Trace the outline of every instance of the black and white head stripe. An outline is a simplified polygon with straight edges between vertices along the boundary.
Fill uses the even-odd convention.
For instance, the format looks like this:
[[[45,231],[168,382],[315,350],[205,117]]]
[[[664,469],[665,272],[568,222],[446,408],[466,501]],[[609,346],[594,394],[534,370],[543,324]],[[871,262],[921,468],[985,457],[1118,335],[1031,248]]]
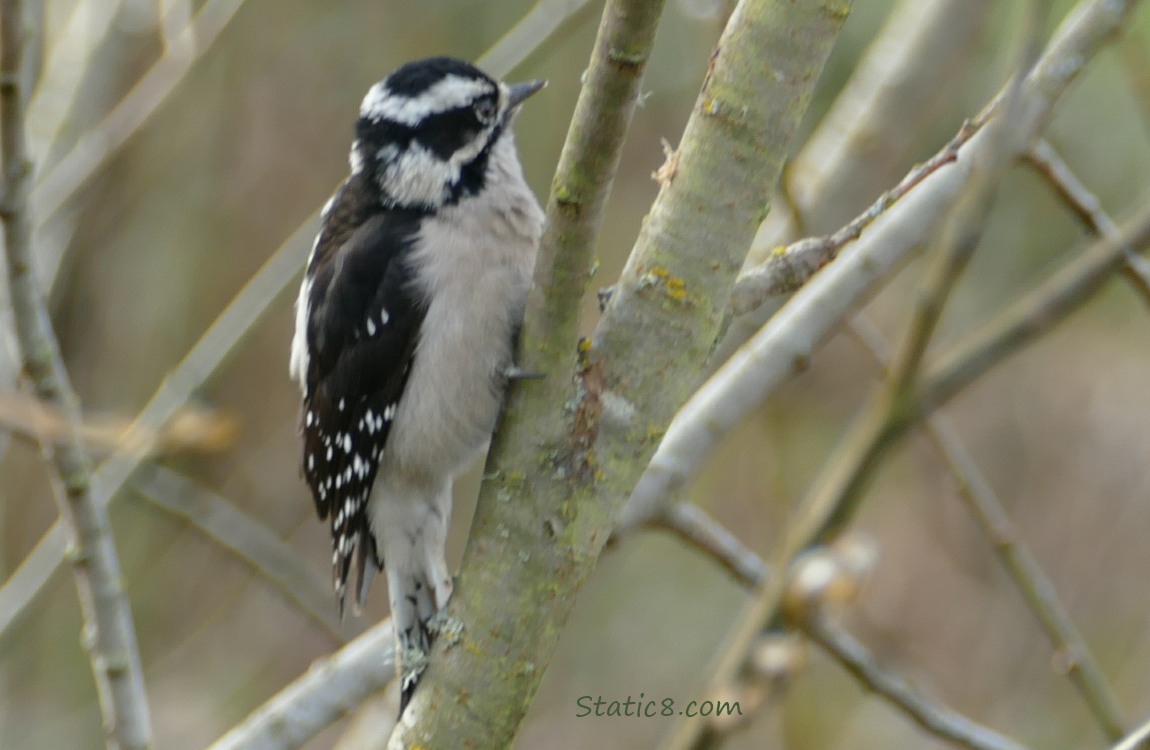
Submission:
[[[361,103],[355,138],[349,158],[353,173],[367,172],[377,181],[384,205],[432,210],[479,191],[482,187],[492,146],[507,132],[508,119],[522,99],[542,86],[541,82],[511,86],[497,82],[473,66],[452,58],[434,58],[405,65],[372,87]]]
[[[372,120],[385,120],[414,127],[419,125],[430,116],[469,106],[483,97],[494,97],[498,91],[497,85],[485,76],[481,78],[461,75],[452,73],[445,76],[424,90],[414,94],[406,94],[399,90],[392,90],[390,80],[381,81],[371,88],[361,104],[360,116]]]

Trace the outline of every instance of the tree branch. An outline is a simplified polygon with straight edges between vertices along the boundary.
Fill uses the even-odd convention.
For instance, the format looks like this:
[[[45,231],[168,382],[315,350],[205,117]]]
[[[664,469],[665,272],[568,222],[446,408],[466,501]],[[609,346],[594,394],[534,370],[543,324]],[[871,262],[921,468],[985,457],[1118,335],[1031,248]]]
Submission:
[[[1149,719],[1112,747],[1112,750],[1146,750],[1148,742],[1150,744],[1150,720]]]
[[[801,626],[807,635],[860,682],[910,718],[923,729],[939,738],[973,750],[1025,750],[1024,746],[932,701],[902,677],[883,668],[865,646],[824,615],[820,614],[801,621]]]
[[[1081,182],[1068,165],[1045,139],[1038,139],[1025,155],[1025,162],[1037,171],[1067,206],[1093,235],[1114,240],[1119,230],[1117,225],[1106,213],[1097,197]],[[1145,302],[1150,303],[1150,263],[1138,255],[1127,252],[1122,272]]]
[[[1006,343],[997,340],[991,351],[977,349],[973,359],[959,359],[959,370],[948,371],[944,384],[925,376],[913,378],[924,386],[909,390],[909,397],[873,399],[842,443],[843,448],[818,480],[796,514],[797,520],[784,537],[777,559],[784,567],[796,554],[842,524],[850,515],[862,481],[886,448],[896,440],[916,418],[938,405],[1020,344],[1022,336],[1008,334]],[[1012,110],[1009,145],[1025,147],[1048,119],[1055,98],[1082,68],[1090,54],[1116,33],[1133,5],[1096,0],[1079,4],[1065,21],[1021,89]],[[705,693],[716,694],[730,684],[744,663],[750,646],[760,629],[777,619],[785,585],[781,574],[769,576],[742,615],[724,648]],[[1125,248],[1142,238],[1143,224],[1140,218],[1123,236],[1129,241],[1117,249],[1104,244],[1081,258],[1089,267],[1084,280],[1068,268],[1063,270],[1080,280],[1059,287],[1073,293],[1055,295],[1062,304],[1043,309],[1056,321],[1090,295],[1086,292],[1098,288]],[[682,721],[666,747],[678,749],[699,746],[706,741],[708,726],[698,718]],[[987,128],[973,137],[966,148],[980,160],[989,155],[1008,163],[1018,152],[996,147],[992,138],[997,128]],[[815,282],[800,291],[764,328],[764,332],[782,322],[794,322],[785,315]],[[913,363],[919,335],[912,330],[903,347],[908,361]],[[715,440],[717,430],[714,420],[700,422],[696,430],[708,440]],[[747,345],[701,390],[707,390],[723,372],[747,354]],[[821,322],[826,320],[826,312],[806,309]],[[1046,329],[1045,319],[1028,321]],[[844,257],[828,268],[832,272],[844,261]],[[792,358],[787,357],[782,369],[787,370]],[[1055,66],[1060,57],[1070,54],[1069,58]],[[864,290],[868,284],[858,283],[854,288]],[[1150,211],[1141,218],[1150,224]],[[953,170],[940,170],[936,176]]]
[[[770,299],[796,290],[806,283],[821,268],[836,259],[842,249],[859,238],[863,231],[908,193],[929,176],[942,167],[955,161],[962,146],[975,134],[986,120],[981,116],[973,121],[965,122],[953,139],[926,162],[916,166],[893,188],[885,192],[868,208],[843,227],[829,236],[804,238],[779,249],[760,264],[742,273],[732,291],[731,306],[733,315],[749,315]],[[983,113],[988,116],[993,110],[989,108]]]
[[[957,160],[935,171],[879,218],[848,250],[809,281],[742,347],[699,388],[677,414],[621,514],[618,528],[623,532],[642,524],[659,512],[657,506],[674,498],[693,478],[720,439],[788,377],[805,369],[816,347],[829,337],[847,316],[874,295],[897,268],[924,245],[936,230],[940,219],[970,179],[973,156],[986,134],[977,132],[959,152]],[[1022,89],[1022,98],[1029,115],[1020,125],[1019,140],[1037,137],[1058,99],[1086,64],[1119,31],[1138,0],[1116,3],[1105,0],[1083,0],[1068,14]]]
[[[69,423],[69,434],[57,441],[43,443],[44,454],[53,458],[56,475],[55,488],[60,513],[68,531],[71,561],[84,619],[84,643],[91,661],[108,747],[129,750],[144,749],[152,745],[151,721],[130,610],[106,511],[91,495],[91,471],[80,431],[79,406],[64,366],[39,284],[31,236],[31,219],[28,208],[32,166],[26,150],[24,114],[25,99],[21,84],[23,47],[26,40],[22,0],[0,0],[0,156],[4,172],[3,221],[9,287],[17,338],[24,369],[38,397],[58,409]]]
[[[564,376],[575,341],[564,337],[566,313],[555,312],[555,319],[532,320],[548,307],[530,306],[524,343],[524,367],[535,369],[538,362],[558,363],[544,386],[533,382],[512,390],[504,426],[496,435],[460,579],[447,611],[448,619],[463,626],[457,644],[441,637],[423,680],[391,741],[390,747],[505,747],[511,740],[540,679],[577,593],[607,540],[615,514],[677,404],[696,382],[718,328],[734,277],[762,215],[767,196],[849,3],[743,1],[735,10],[709,64],[704,83],[677,152],[659,174],[662,187],[597,331],[585,348],[574,392]],[[606,58],[624,66],[642,65],[650,48],[650,32],[623,44],[598,41],[590,79]],[[628,8],[623,29],[640,29],[658,2],[609,2],[605,17]],[[544,245],[537,274],[537,292],[547,294],[560,277],[546,264],[553,252]],[[522,391],[554,388],[553,380],[569,397],[541,401],[528,413]],[[565,208],[565,180],[559,179],[550,206],[550,222]]]
[[[1009,515],[965,447],[952,422],[939,410],[926,418],[925,430],[955,481],[956,490],[965,502],[993,552],[999,559],[1061,659],[1067,666],[1067,673],[1106,736],[1113,741],[1122,736],[1124,721],[1116,700],[1099,666],[1059,597],[1055,588],[1020,537]],[[889,360],[885,342],[877,328],[857,317],[851,327],[882,367],[886,367]]]
[[[134,491],[147,501],[169,513],[186,520],[200,533],[219,546],[231,552],[324,630],[337,644],[344,641],[339,621],[334,614],[333,598],[329,581],[301,559],[299,553],[265,526],[241,511],[231,502],[201,487],[182,475],[162,466],[154,466],[138,474],[133,483]]]
[[[916,135],[930,129],[957,95],[963,78],[953,73],[969,66],[993,4],[987,0],[902,0],[892,11],[828,111],[784,173],[780,190],[789,201],[772,207],[754,239],[743,273],[773,259],[781,246],[791,246],[805,235],[824,235],[842,224],[872,201],[875,193],[892,183],[918,147]],[[730,358],[734,351],[755,333],[778,308],[783,299],[778,296],[751,314],[735,317],[711,359],[716,366]],[[819,262],[805,259],[802,265]],[[788,254],[799,247],[787,247]]]
[[[769,571],[763,560],[725,527],[697,506],[689,502],[679,502],[668,507],[656,518],[651,521],[652,526],[668,530],[725,569],[737,582],[752,588],[760,584]]]
[[[330,656],[313,662],[308,671],[295,680],[210,746],[208,750],[295,750],[328,726],[352,712],[364,699],[384,688],[395,676],[393,621],[387,619],[367,631]]]

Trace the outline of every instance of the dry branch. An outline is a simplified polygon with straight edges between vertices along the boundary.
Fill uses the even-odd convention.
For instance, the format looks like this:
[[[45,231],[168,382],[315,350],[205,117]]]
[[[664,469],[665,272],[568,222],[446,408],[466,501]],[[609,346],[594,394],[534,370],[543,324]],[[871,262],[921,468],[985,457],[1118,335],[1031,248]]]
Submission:
[[[909,397],[886,403],[875,400],[846,439],[843,453],[821,477],[800,510],[796,524],[787,534],[777,559],[786,564],[794,555],[846,520],[852,509],[852,500],[875,460],[915,420],[951,396],[1019,346],[1081,304],[1102,284],[1126,250],[1143,245],[1150,213],[1133,222],[1123,234],[1123,244],[1103,243],[1069,266],[1051,282],[1056,288],[1039,295],[1046,304],[1009,312],[1006,325],[983,337],[915,380],[924,384]],[[799,355],[778,350],[768,359],[750,343],[742,348],[679,414],[692,416],[694,423],[681,434],[695,450],[687,467],[691,472],[701,461],[700,445],[712,445],[726,425],[733,424],[792,368],[798,355],[804,359],[815,340],[805,328],[818,328],[820,339],[863,294],[873,290],[878,270],[846,262],[854,253],[839,259],[799,292],[755,338],[769,334],[774,346],[794,347],[796,330],[804,340]],[[1025,149],[1048,120],[1055,100],[1095,52],[1118,32],[1135,4],[1096,0],[1080,3],[1062,24],[1038,64],[1020,88],[1011,122],[1010,144]],[[743,613],[718,662],[705,694],[715,695],[731,684],[760,628],[776,619],[783,589],[782,576],[772,574]],[[968,182],[973,155],[992,156],[1007,164],[1019,151],[995,148],[989,128],[973,137],[954,165],[940,170],[909,195],[872,230],[872,237],[915,203],[953,196]],[[707,727],[697,719],[682,721],[667,748],[700,747],[706,740]],[[950,201],[902,218],[921,232],[924,219],[930,227]],[[659,476],[645,490],[651,503],[662,502],[669,487],[658,488]],[[671,467],[674,473],[663,481],[683,478],[684,467],[669,457],[658,468]],[[906,356],[910,362],[917,357],[917,333],[907,339]],[[728,371],[742,377],[738,392],[721,380]],[[832,283],[849,299],[820,297]],[[801,303],[817,301],[832,308],[833,312]],[[904,255],[915,245],[902,246]]]
[[[1067,675],[1079,691],[1103,732],[1112,739],[1120,738],[1124,721],[1116,700],[1093,655],[1061,601],[1053,585],[1019,535],[1005,508],[970,455],[949,418],[939,410],[925,420],[925,431],[954,479],[957,492],[966,504],[993,552],[999,559],[1049,639],[1056,653],[1061,655],[1067,665]],[[878,330],[862,319],[855,319],[852,329],[882,366],[886,367],[889,359],[886,344]]]
[[[879,217],[850,248],[802,287],[783,308],[701,386],[677,414],[620,516],[619,529],[624,531],[642,525],[659,512],[658,505],[672,500],[692,479],[721,438],[788,377],[806,368],[815,349],[836,330],[845,318],[878,291],[893,272],[924,246],[937,230],[938,222],[970,179],[972,156],[986,135],[977,132],[959,152],[957,160],[936,170]],[[1028,109],[1019,134],[1020,139],[1038,137],[1059,98],[1094,55],[1121,31],[1137,0],[1116,3],[1109,0],[1083,0],[1068,14],[1022,89],[1023,103]]]
[[[295,680],[210,746],[208,750],[293,750],[300,747],[324,728],[346,716],[368,697],[384,688],[395,677],[393,623],[388,619],[370,629],[330,656],[313,663],[307,672]]]
[[[97,689],[107,746],[127,750],[142,750],[152,745],[151,721],[134,629],[107,511],[93,496],[91,469],[81,433],[78,400],[66,372],[41,289],[33,249],[29,198],[32,169],[25,141],[25,96],[21,84],[22,52],[26,40],[22,0],[0,1],[0,153],[4,174],[3,198],[0,213],[3,219],[8,278],[14,322],[24,370],[38,398],[56,408],[68,423],[68,433],[56,441],[43,441],[44,456],[52,459],[55,470],[54,490],[68,538],[69,554],[84,618],[84,644],[88,652]]]
[[[908,716],[926,732],[970,750],[1025,750],[1024,746],[932,701],[902,677],[882,667],[865,646],[825,616],[816,616],[802,622],[804,632],[864,685]]]

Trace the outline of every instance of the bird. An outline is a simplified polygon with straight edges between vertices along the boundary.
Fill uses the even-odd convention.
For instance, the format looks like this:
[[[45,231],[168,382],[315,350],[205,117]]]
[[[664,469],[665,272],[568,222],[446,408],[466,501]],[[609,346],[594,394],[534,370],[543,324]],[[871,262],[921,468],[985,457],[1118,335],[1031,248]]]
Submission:
[[[301,388],[302,472],[320,518],[330,522],[334,591],[341,618],[353,567],[355,611],[363,605],[374,568],[384,570],[396,636],[396,666],[401,688],[401,715],[425,667],[440,613],[454,589],[444,554],[454,480],[490,442],[509,378],[515,377],[514,350],[531,283],[544,214],[523,173],[511,127],[524,101],[545,86],[545,80],[508,85],[459,59],[436,57],[406,63],[370,87],[360,105],[349,155],[350,173],[321,211],[322,224],[309,253],[296,305],[289,371]]]

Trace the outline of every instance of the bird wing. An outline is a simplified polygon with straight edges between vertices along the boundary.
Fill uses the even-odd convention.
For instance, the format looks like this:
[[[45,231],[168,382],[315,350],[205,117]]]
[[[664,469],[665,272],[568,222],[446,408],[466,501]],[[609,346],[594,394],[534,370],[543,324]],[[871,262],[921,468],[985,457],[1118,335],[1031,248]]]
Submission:
[[[313,495],[320,518],[330,517],[333,546],[333,577],[341,613],[353,558],[357,568],[357,599],[363,600],[367,559],[381,566],[367,514],[367,504],[394,416],[406,383],[425,308],[414,285],[410,259],[419,227],[419,214],[363,205],[347,184],[335,195],[310,263],[306,321],[307,363],[304,385],[302,428],[304,438],[303,473]]]

